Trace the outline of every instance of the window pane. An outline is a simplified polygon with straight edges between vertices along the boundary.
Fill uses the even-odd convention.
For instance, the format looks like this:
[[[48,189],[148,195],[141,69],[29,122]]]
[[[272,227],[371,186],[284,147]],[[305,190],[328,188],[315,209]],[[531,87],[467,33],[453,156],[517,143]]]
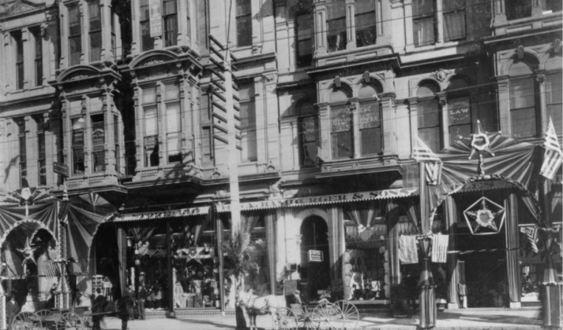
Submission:
[[[444,12],[445,11],[451,11],[463,9],[465,8],[465,4],[466,0],[447,0],[442,2]]]
[[[93,61],[99,61],[101,57],[101,48],[102,44],[101,35],[101,31],[93,33],[90,34],[90,60]]]
[[[348,158],[352,158],[353,147],[352,149],[353,144],[352,133],[351,131],[346,131],[344,132],[332,133],[332,154],[334,159]]]
[[[90,23],[90,31],[100,30],[101,28],[100,10],[99,3],[98,1],[94,1],[90,3],[88,7]]]
[[[413,17],[424,15],[429,15],[433,13],[434,11],[434,0],[413,0],[412,4],[413,12]]]
[[[436,152],[440,150],[441,148],[439,127],[434,127],[432,128],[427,128],[419,129],[418,131],[418,135],[423,141],[432,151]]]
[[[415,46],[420,46],[432,44],[435,42],[434,25],[434,17],[430,17],[421,19],[413,20],[414,36],[414,40]]]
[[[331,114],[331,132],[335,132],[350,131],[351,127],[351,119],[350,110],[346,107],[342,107],[340,108],[336,108],[332,109]]]
[[[104,120],[103,115],[96,115],[91,117],[92,119],[92,144],[94,149],[102,148],[104,147],[105,139],[105,133]]]
[[[252,44],[252,23],[251,14],[246,16],[241,16],[236,18],[237,30],[237,46],[241,47],[242,46],[248,46]]]
[[[177,43],[177,16],[175,15],[171,15],[164,18],[165,32],[165,45],[166,47],[176,45]]]
[[[176,5],[176,0],[164,0],[163,5],[163,14],[165,15],[174,14],[177,12]]]
[[[317,138],[316,139],[317,135],[316,118],[314,117],[308,117],[302,119],[302,132],[303,142],[315,142]]]
[[[437,100],[430,100],[428,101],[422,101],[418,103],[417,111],[418,113],[418,124],[419,128],[438,126],[440,122],[439,117],[439,113],[438,104]]]
[[[561,103],[557,104],[548,105],[547,110],[548,116],[550,116],[552,120],[557,135],[562,135],[563,131],[563,108]]]
[[[210,127],[204,127],[202,130],[202,157],[203,165],[206,166],[212,165],[212,138],[211,131]]]
[[[303,155],[302,166],[306,167],[310,167],[315,166],[318,152],[318,148],[316,142],[308,142],[303,144]]]
[[[444,27],[445,41],[450,41],[457,40],[465,38],[466,31],[465,26],[465,11],[457,11],[459,12],[447,13],[444,14],[444,19],[445,25]]]
[[[516,138],[531,137],[536,136],[536,117],[534,108],[521,108],[523,109],[511,110],[511,119],[512,137]]]
[[[532,1],[528,0],[511,0],[509,5],[506,5],[506,11],[507,19],[509,20],[527,17],[530,17],[532,12]]]
[[[317,130],[318,130],[316,117],[307,117],[301,119],[302,148],[302,166],[314,166],[316,161],[318,151],[317,144]]]
[[[157,119],[157,110],[155,106],[151,106],[153,107],[146,107],[144,110],[145,118],[145,136],[149,136],[156,135],[158,134]]]
[[[103,151],[94,151],[92,154],[92,158],[93,168],[94,172],[103,172],[105,169],[105,152]]]
[[[309,66],[312,62],[312,54],[313,50],[312,37],[312,23],[311,16],[308,14],[302,15],[297,18],[297,62],[298,66]]]
[[[142,21],[149,20],[150,18],[148,2],[148,0],[140,0],[140,21]]]
[[[241,121],[240,121],[242,141],[242,161],[255,161],[257,158],[257,152],[256,147],[257,143],[256,138],[256,115],[254,101],[252,101],[241,103],[240,107],[241,111],[240,110]]]
[[[240,16],[247,15],[251,14],[251,4],[250,0],[237,0],[236,3],[236,16]]]
[[[553,104],[562,103],[562,93],[561,95],[562,87],[562,76],[560,72],[555,74],[550,74],[546,75],[546,85],[545,83],[546,91],[546,104]]]
[[[535,105],[534,86],[534,82],[533,78],[526,78],[524,79],[510,80],[510,105],[511,109],[524,108],[532,107]]]
[[[360,129],[373,128],[380,126],[380,116],[379,103],[374,102],[372,103],[362,103],[360,106]]]
[[[449,130],[450,138],[450,142],[451,144],[458,140],[460,136],[465,137],[469,137],[472,132],[471,128],[471,124],[464,124],[466,125],[462,125],[450,126]]]
[[[359,15],[356,15],[356,39],[357,47],[360,47],[375,44],[376,40],[375,12],[374,11]]]
[[[345,17],[338,19],[334,19],[327,22],[327,36],[328,50],[329,52],[341,50],[345,49],[347,41],[346,38],[346,21]]]
[[[471,124],[471,117],[470,104],[469,97],[464,97],[448,100],[448,111],[449,125]]]
[[[375,0],[356,0],[355,3],[355,11],[356,15],[366,13],[373,13],[375,10]]]
[[[180,132],[181,128],[180,107],[180,103],[167,103],[166,106],[166,113],[167,129],[167,133]]]
[[[179,90],[179,85],[177,84],[166,84],[165,87],[165,100],[175,100],[179,99],[180,95]]]
[[[382,152],[381,129],[379,127],[366,129],[361,130],[361,151],[362,155],[377,154]]]
[[[168,163],[173,163],[182,161],[181,160],[181,154],[180,137],[180,133],[170,133],[168,134],[167,135],[167,145],[168,159]]]
[[[141,30],[142,46],[142,50],[144,51],[153,49],[154,45],[153,41],[150,35],[150,23],[147,21],[141,23]]]
[[[147,103],[152,103],[156,102],[156,91],[155,86],[151,86],[142,89],[142,98],[143,96],[142,102],[146,104]]]
[[[557,12],[562,10],[562,7],[563,3],[559,0],[546,0],[546,9],[548,10],[552,10],[552,12]]]

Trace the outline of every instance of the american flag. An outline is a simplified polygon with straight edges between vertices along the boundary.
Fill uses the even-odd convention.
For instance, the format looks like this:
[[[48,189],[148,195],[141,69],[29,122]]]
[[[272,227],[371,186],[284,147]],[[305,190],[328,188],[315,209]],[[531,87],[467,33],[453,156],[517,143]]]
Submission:
[[[438,185],[440,182],[442,163],[441,161],[427,145],[417,136],[415,146],[413,152],[413,156],[417,162],[424,162],[425,164],[426,179],[429,185]]]
[[[562,153],[553,124],[551,117],[550,119],[548,129],[546,133],[544,144],[545,150],[544,158],[542,166],[540,172],[541,175],[551,180],[553,179],[557,171],[563,162],[562,157]]]
[[[535,227],[520,227],[520,231],[525,234],[529,242],[534,253],[538,253],[537,240],[537,228]]]

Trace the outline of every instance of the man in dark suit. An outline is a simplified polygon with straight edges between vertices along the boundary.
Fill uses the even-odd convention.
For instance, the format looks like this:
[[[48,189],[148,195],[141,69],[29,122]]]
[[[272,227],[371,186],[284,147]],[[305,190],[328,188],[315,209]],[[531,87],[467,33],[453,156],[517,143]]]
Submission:
[[[106,308],[107,301],[106,297],[101,294],[101,289],[97,289],[96,292],[96,297],[94,300],[92,308],[93,316],[92,318],[93,322],[93,326],[92,330],[101,330],[100,324],[104,314],[100,314],[105,311],[105,306]]]
[[[139,317],[141,320],[145,320],[145,300],[147,299],[148,293],[144,283],[141,283],[139,288],[137,305],[138,309],[138,313]]]
[[[20,310],[20,306],[19,305],[16,301],[14,295],[12,294],[7,304],[6,309],[6,316],[7,316],[6,320],[8,325],[8,329],[11,329],[11,324],[16,315],[18,314]]]
[[[133,317],[134,311],[133,312],[134,305],[134,301],[131,291],[127,290],[123,296],[119,301],[118,308],[118,313],[119,317],[122,321],[122,330],[127,330],[127,324],[129,319]]]

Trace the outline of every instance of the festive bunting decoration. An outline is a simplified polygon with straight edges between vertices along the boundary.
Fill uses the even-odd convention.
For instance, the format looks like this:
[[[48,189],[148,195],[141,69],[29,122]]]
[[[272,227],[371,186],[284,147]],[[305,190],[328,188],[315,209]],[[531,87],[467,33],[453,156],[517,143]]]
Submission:
[[[545,150],[544,158],[540,172],[541,175],[551,180],[553,179],[557,171],[560,167],[563,161],[562,151],[558,141],[551,117],[550,119],[543,146],[544,146]]]
[[[539,251],[537,245],[537,240],[538,242],[537,235],[537,227],[535,226],[528,226],[524,227],[520,227],[520,232],[521,232],[526,235],[527,238],[529,242],[534,253],[538,253]]]
[[[417,135],[415,146],[413,152],[413,156],[417,162],[425,162],[425,171],[427,183],[430,185],[439,185],[440,181],[442,165],[441,161],[423,141]]]
[[[463,212],[466,221],[473,235],[481,235],[498,234],[500,231],[504,222],[505,216],[505,209],[501,206],[486,197],[482,197],[474,203]]]

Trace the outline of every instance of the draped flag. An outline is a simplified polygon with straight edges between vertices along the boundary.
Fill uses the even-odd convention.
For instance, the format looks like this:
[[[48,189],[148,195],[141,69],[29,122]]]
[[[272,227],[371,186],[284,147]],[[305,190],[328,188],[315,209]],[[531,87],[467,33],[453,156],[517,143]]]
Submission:
[[[557,171],[563,162],[562,158],[562,153],[553,124],[551,117],[546,134],[544,143],[545,151],[544,158],[542,166],[540,172],[541,175],[551,180],[553,179]]]
[[[525,234],[529,242],[534,253],[538,253],[537,240],[538,242],[537,235],[537,227],[533,226],[535,227],[520,227],[520,231]]]
[[[417,162],[425,162],[425,168],[426,180],[429,185],[440,185],[440,180],[442,168],[442,162],[422,140],[417,136],[415,146],[413,152],[413,156]]]

